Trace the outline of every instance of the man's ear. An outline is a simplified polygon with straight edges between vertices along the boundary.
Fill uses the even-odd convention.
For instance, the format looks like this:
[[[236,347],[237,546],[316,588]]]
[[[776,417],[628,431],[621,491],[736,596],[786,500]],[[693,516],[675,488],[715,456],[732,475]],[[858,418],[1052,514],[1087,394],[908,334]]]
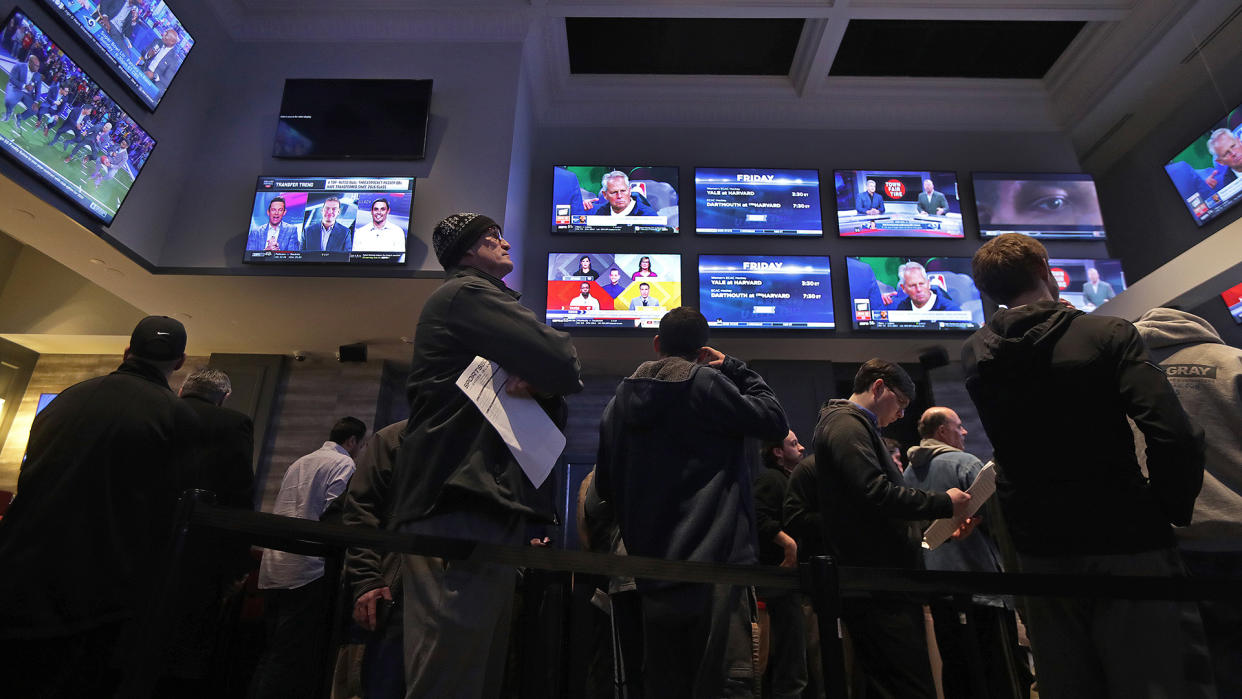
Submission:
[[[653,349],[657,356],[661,355],[661,348],[659,335],[657,334],[653,339]]]
[[[878,400],[882,394],[884,387],[884,383],[883,379],[877,379],[870,385],[869,392]]]

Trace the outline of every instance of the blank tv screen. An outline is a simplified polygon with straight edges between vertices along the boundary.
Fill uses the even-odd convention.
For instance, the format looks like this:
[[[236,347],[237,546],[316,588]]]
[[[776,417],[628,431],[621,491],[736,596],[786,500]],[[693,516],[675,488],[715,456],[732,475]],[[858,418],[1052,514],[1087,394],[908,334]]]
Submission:
[[[971,275],[971,259],[951,257],[847,257],[847,271],[851,302],[852,322],[855,329],[891,330],[896,329],[931,330],[951,330],[976,329],[984,324],[984,316],[980,294]]]
[[[60,193],[106,224],[112,222],[155,146],[155,140],[124,111],[25,14],[15,9],[3,25],[8,41],[0,41],[0,80],[5,80],[4,120],[0,122],[0,149]]]
[[[249,222],[244,261],[252,263],[329,263],[402,264],[405,260],[415,179],[399,177],[280,177],[264,176],[259,178]]]
[[[1200,226],[1215,218],[1238,202],[1242,195],[1242,134],[1242,106],[1238,106],[1213,125],[1169,161],[1165,166],[1166,173],[1174,185],[1195,222]]]
[[[550,253],[548,259],[546,322],[555,327],[622,328],[656,328],[667,311],[682,305],[680,254]]]
[[[1052,258],[1048,261],[1051,272],[1059,287],[1060,297],[1068,301],[1078,309],[1088,312],[1093,312],[1105,305],[1111,299],[1126,289],[1126,284],[1120,260],[1104,258],[1094,259],[1064,258]]]
[[[1055,174],[1034,173],[1020,174],[994,173],[973,173],[973,182],[981,236],[990,237],[1010,232],[1016,232],[1040,238],[1061,239],[1105,239],[1105,231],[1093,176],[1083,173]]]
[[[1237,323],[1242,324],[1242,283],[1222,292],[1221,296],[1229,310],[1230,314]]]
[[[832,303],[830,258],[826,256],[718,255],[700,255],[699,260],[699,296],[700,310],[708,320],[709,326],[725,328],[748,328],[831,329],[836,327]]]
[[[309,159],[416,160],[425,158],[432,80],[419,79],[286,79],[282,98],[273,155],[280,158]]]
[[[696,233],[708,235],[823,236],[819,186],[818,170],[735,168],[695,168]]]
[[[554,167],[552,226],[553,233],[675,235],[679,233],[679,219],[678,168],[653,166],[576,166],[558,165]]]
[[[100,0],[43,0],[43,4],[77,34],[84,42],[148,108],[153,110],[158,106],[194,44],[194,39],[163,0]]]
[[[834,174],[838,228],[841,237],[897,237],[964,238],[956,174],[952,172],[893,170],[836,170]]]

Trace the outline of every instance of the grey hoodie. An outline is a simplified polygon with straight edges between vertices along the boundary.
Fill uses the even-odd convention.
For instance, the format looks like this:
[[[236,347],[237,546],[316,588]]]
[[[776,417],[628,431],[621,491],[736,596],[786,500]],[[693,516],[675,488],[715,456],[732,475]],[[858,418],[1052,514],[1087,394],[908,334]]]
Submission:
[[[1191,526],[1176,529],[1179,546],[1186,549],[1205,551],[1242,551],[1242,350],[1225,345],[1218,334],[1206,320],[1187,312],[1165,308],[1156,308],[1144,314],[1135,325],[1149,349],[1151,357],[1165,372],[1187,413],[1204,430],[1206,437],[1206,456],[1203,486],[1195,505]]]

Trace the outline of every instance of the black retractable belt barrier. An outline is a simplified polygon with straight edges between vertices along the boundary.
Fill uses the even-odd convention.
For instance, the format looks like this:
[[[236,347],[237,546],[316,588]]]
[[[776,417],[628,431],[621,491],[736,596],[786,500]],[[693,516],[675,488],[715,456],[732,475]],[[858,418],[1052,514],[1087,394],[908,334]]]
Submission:
[[[812,600],[817,617],[819,630],[821,662],[826,695],[830,699],[844,699],[848,696],[844,660],[841,614],[841,603],[839,570],[833,558],[828,556],[815,556],[808,564],[804,564],[803,590]]]

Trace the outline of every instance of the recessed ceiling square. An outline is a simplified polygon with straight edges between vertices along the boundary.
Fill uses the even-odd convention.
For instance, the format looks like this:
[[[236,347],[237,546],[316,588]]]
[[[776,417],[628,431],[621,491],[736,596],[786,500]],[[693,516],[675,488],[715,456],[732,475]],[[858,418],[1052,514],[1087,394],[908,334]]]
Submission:
[[[567,17],[565,21],[571,74],[727,75],[785,76],[789,74],[805,19],[657,18],[601,18]]]

